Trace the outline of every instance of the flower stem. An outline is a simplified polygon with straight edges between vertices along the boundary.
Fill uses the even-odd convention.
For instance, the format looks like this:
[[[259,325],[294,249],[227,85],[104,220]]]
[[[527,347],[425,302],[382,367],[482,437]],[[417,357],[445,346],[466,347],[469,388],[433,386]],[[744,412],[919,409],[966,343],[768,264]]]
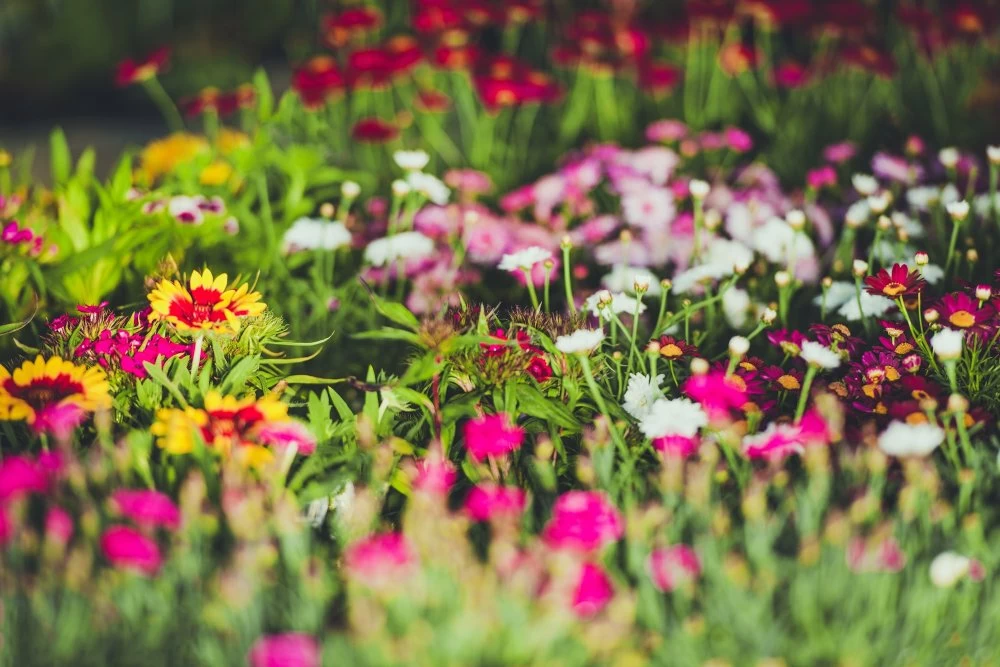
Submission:
[[[196,378],[202,354],[203,339],[203,335],[198,335],[195,340],[195,347],[192,355],[191,372],[191,378],[193,382]]]
[[[163,87],[158,78],[154,76],[143,81],[143,85],[163,116],[169,128],[173,132],[178,132],[184,130],[184,122],[177,107],[169,95]]]
[[[591,368],[588,356],[581,354],[577,356],[580,360],[586,382],[591,392],[593,398],[598,409],[607,421],[609,430],[613,440],[620,450],[624,459],[627,454],[627,448],[625,443],[621,436],[618,432],[608,411],[606,404],[594,377]]]
[[[796,410],[795,419],[796,424],[800,422],[805,411],[812,383],[817,372],[817,366],[809,365],[804,377]]]
[[[526,284],[533,307],[535,311],[540,311],[540,305],[533,282],[531,269],[526,269],[522,267],[522,272],[525,276]]]
[[[567,305],[571,313],[576,314],[577,310],[575,304],[573,296],[573,291],[571,279],[572,274],[570,260],[570,247],[564,244],[562,248],[564,279],[564,287]]]

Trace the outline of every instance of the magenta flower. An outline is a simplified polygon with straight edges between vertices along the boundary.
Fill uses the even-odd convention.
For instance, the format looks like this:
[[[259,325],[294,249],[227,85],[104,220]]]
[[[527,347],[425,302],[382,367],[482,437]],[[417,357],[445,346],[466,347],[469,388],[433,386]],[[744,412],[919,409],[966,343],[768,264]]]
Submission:
[[[444,176],[444,181],[448,186],[461,193],[470,195],[487,194],[492,190],[493,184],[488,174],[483,172],[471,169],[453,169],[446,172]]]
[[[13,535],[13,527],[3,507],[0,507],[0,547],[4,546],[10,539]]]
[[[736,376],[727,377],[723,371],[716,371],[702,375],[693,375],[685,382],[684,393],[701,404],[711,420],[729,417],[730,410],[739,409],[748,401],[745,388]]]
[[[836,164],[844,163],[853,158],[856,153],[856,148],[853,142],[847,141],[830,145],[825,148],[823,152],[824,157],[828,162]]]
[[[284,420],[264,424],[256,430],[257,440],[261,443],[282,451],[291,446],[296,446],[298,454],[307,455],[314,453],[317,445],[316,439],[305,425],[297,421],[291,420]]]
[[[416,462],[413,483],[414,489],[432,495],[444,496],[449,492],[457,477],[457,472],[452,464],[448,461],[436,456]]]
[[[674,545],[666,548],[655,549],[648,558],[647,565],[652,580],[657,589],[663,592],[670,592],[690,581],[697,579],[701,572],[701,564],[699,558],[692,548],[686,545]]]
[[[113,526],[104,531],[100,541],[101,548],[105,557],[113,566],[149,575],[155,574],[161,566],[162,558],[159,548],[153,540],[134,529],[124,526]]]
[[[565,493],[558,498],[553,507],[552,516],[543,533],[543,539],[549,547],[559,550],[569,550],[584,553],[593,553],[621,538],[624,533],[624,521],[618,510],[602,492],[577,490]]]
[[[729,127],[724,131],[725,141],[729,148],[735,152],[741,153],[745,153],[753,148],[753,140],[747,132],[735,127]]]
[[[510,418],[505,414],[501,413],[493,415],[485,415],[465,422],[464,431],[467,451],[473,460],[478,462],[490,456],[503,456],[521,447],[524,437],[524,430],[517,426],[512,424]]]
[[[824,166],[808,171],[806,181],[809,186],[817,190],[827,187],[835,187],[838,181],[836,171],[831,165],[824,165]]]
[[[851,571],[857,573],[895,573],[901,571],[906,563],[906,555],[902,551],[897,540],[893,536],[882,538],[865,539],[861,537],[855,537],[850,540],[845,552],[846,562]]]
[[[255,641],[249,654],[250,667],[319,667],[321,663],[320,656],[320,647],[312,636],[301,633],[285,633],[283,634],[262,636]]]
[[[763,432],[743,438],[743,452],[750,459],[781,460],[790,455],[802,453],[809,446],[829,443],[829,435],[826,422],[812,410],[797,424],[772,424]]]
[[[44,494],[49,489],[49,476],[44,468],[37,462],[25,456],[11,456],[0,461],[0,501],[10,501],[34,493]]]
[[[466,499],[464,509],[467,516],[474,521],[485,522],[496,518],[515,517],[520,515],[526,505],[526,495],[522,489],[515,487],[505,487],[486,483],[475,487],[470,491]]]
[[[349,546],[344,555],[345,569],[349,577],[362,583],[371,586],[397,581],[410,571],[416,562],[416,556],[406,538],[400,533],[391,532],[372,536]]]
[[[62,441],[68,440],[74,431],[87,417],[87,413],[77,405],[68,404],[50,406],[45,409],[36,412],[35,422],[31,424],[31,429],[37,434],[48,433],[54,436],[57,440]]]
[[[36,238],[31,229],[20,227],[17,221],[11,221],[0,230],[0,241],[12,245],[31,242]]]
[[[691,456],[697,451],[699,444],[699,439],[692,437],[688,437],[680,435],[671,435],[657,438],[652,441],[654,448],[666,457],[673,458],[686,458]]]
[[[679,140],[687,136],[688,130],[687,126],[681,121],[672,119],[665,119],[653,123],[647,127],[645,133],[647,140],[658,142],[670,142]]]
[[[179,510],[172,500],[164,494],[153,490],[137,490],[121,489],[114,492],[111,497],[111,503],[120,514],[130,519],[143,528],[164,527],[175,531],[180,525],[181,518]]]
[[[66,545],[70,540],[74,533],[74,524],[73,519],[70,514],[58,506],[54,506],[49,508],[45,518],[45,532],[46,538],[61,545]]]
[[[584,563],[581,567],[578,581],[573,596],[572,606],[575,613],[580,617],[587,618],[597,615],[603,610],[614,596],[614,589],[611,581],[607,574],[597,565],[590,563]]]

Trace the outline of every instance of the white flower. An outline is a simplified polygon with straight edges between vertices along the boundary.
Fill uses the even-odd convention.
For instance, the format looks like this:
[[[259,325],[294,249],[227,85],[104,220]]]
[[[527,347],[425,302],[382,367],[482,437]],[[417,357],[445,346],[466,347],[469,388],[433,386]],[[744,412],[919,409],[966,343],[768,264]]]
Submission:
[[[860,307],[856,293],[839,307],[838,314],[849,321],[859,321],[866,317],[880,317],[897,304],[892,300],[884,296],[871,294],[862,290],[860,298]]]
[[[330,506],[330,501],[329,497],[325,496],[314,500],[309,503],[306,508],[306,521],[314,528],[318,528],[322,525]]]
[[[808,363],[822,369],[834,369],[840,366],[841,362],[841,358],[836,352],[825,346],[813,341],[806,341],[801,345],[800,357]]]
[[[659,387],[663,381],[664,375],[658,375],[654,378],[644,374],[635,373],[630,375],[624,396],[623,407],[628,413],[638,420],[645,419],[655,401],[662,397]]]
[[[967,201],[954,201],[956,202],[951,202],[946,205],[946,209],[949,215],[956,221],[960,222],[965,220],[968,215],[970,207]]]
[[[751,300],[748,291],[735,287],[731,287],[723,293],[722,300],[722,309],[725,317],[730,326],[735,329],[741,329],[746,325],[749,318],[749,313],[751,309]]]
[[[977,215],[981,217],[986,217],[992,211],[993,205],[1000,209],[1000,191],[999,193],[994,194],[991,205],[990,194],[983,194],[976,197],[973,202],[973,207]]]
[[[203,223],[204,219],[204,214],[196,198],[184,195],[178,195],[170,198],[167,209],[170,215],[180,222],[191,225],[199,225]]]
[[[954,360],[960,358],[963,349],[964,333],[948,328],[944,328],[934,335],[931,340],[931,345],[934,352],[942,361]]]
[[[694,437],[700,428],[706,425],[708,421],[707,416],[701,405],[686,398],[659,399],[654,402],[647,415],[640,422],[640,429],[647,438],[652,439],[675,435],[686,437]]]
[[[349,199],[354,199],[360,195],[361,191],[361,187],[357,182],[351,181],[345,181],[341,187],[341,193],[344,198]]]
[[[660,280],[650,270],[639,267],[629,267],[622,265],[617,265],[609,273],[602,277],[601,284],[606,288],[614,292],[632,292],[636,283],[640,281],[648,282],[649,287],[646,294],[657,297],[661,291]]]
[[[857,173],[852,176],[852,184],[855,189],[861,196],[866,197],[870,196],[876,193],[879,187],[878,181],[872,175]]]
[[[850,205],[845,214],[845,223],[848,227],[855,228],[862,227],[868,220],[871,212],[867,199],[861,199]]]
[[[419,232],[409,231],[400,233],[372,241],[366,248],[364,254],[365,259],[374,266],[379,267],[391,264],[401,259],[419,259],[429,256],[434,253],[434,241]]]
[[[718,264],[724,266],[732,266],[734,270],[744,269],[752,264],[754,259],[754,252],[741,242],[717,238],[709,243],[706,251],[702,257],[704,264]]]
[[[410,193],[411,189],[410,185],[405,181],[401,179],[397,179],[392,182],[391,187],[393,195],[398,198],[406,197]]]
[[[752,232],[751,246],[766,258],[769,262],[786,265],[790,269],[796,266],[800,260],[811,259],[815,253],[815,246],[808,235],[794,230],[784,219],[773,217]]]
[[[987,157],[990,163],[995,164],[1000,164],[1000,146],[988,145],[986,150]]]
[[[893,421],[878,438],[878,446],[886,454],[898,457],[923,457],[928,455],[932,452],[944,441],[945,433],[941,428],[932,424],[910,424],[898,421]]]
[[[704,199],[710,193],[710,184],[704,180],[694,179],[689,182],[689,191],[692,197],[696,199]]]
[[[606,290],[601,290],[586,299],[583,306],[590,310],[595,317],[602,316],[609,316],[609,314],[635,314],[637,306],[639,313],[645,312],[646,308],[645,304],[632,297],[621,292],[611,293]]]
[[[604,332],[600,329],[580,329],[568,335],[558,336],[555,342],[556,349],[567,354],[587,354],[600,346],[604,338]]]
[[[677,294],[687,294],[696,286],[705,282],[719,280],[733,275],[735,267],[719,263],[712,263],[708,264],[702,264],[688,269],[675,276],[672,281],[672,291]]]
[[[288,251],[321,249],[326,250],[333,250],[351,244],[352,236],[342,222],[332,222],[327,220],[307,218],[303,217],[295,221],[283,236],[283,244],[287,252]]]
[[[413,190],[422,194],[435,204],[439,205],[443,205],[447,204],[451,193],[450,189],[439,179],[433,175],[420,172],[411,172],[407,174],[407,183]]]
[[[420,171],[429,163],[429,155],[425,152],[421,150],[405,151],[407,150],[396,150],[393,155],[393,159],[399,167],[405,170]]]
[[[938,158],[941,164],[948,169],[953,168],[957,165],[960,155],[958,149],[953,147],[947,147],[939,150]]]
[[[498,267],[501,270],[508,271],[531,270],[535,265],[546,261],[552,259],[553,255],[551,251],[537,246],[532,246],[510,253],[504,254]]]
[[[745,337],[736,335],[731,338],[728,345],[729,354],[739,357],[743,357],[749,350],[750,346],[750,341]]]
[[[834,281],[826,291],[825,303],[827,310],[832,310],[838,308],[849,300],[856,298],[857,289],[854,283],[843,281]],[[813,302],[816,306],[821,306],[824,302],[823,293],[814,297]]]
[[[922,277],[931,285],[937,284],[944,276],[944,272],[943,268],[935,264],[927,264],[923,266],[917,266],[917,270],[921,273]]]
[[[938,555],[931,563],[929,572],[932,583],[939,588],[951,588],[969,574],[972,564],[972,559],[952,551],[947,551]]]

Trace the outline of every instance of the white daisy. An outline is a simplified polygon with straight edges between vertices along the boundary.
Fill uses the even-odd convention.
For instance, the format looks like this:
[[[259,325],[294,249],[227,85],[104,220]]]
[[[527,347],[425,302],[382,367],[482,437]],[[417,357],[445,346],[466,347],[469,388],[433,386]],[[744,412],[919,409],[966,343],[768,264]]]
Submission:
[[[726,320],[733,329],[741,329],[746,326],[750,316],[752,305],[749,293],[745,290],[736,287],[732,287],[725,291],[722,297],[722,309]]]
[[[435,250],[433,240],[417,231],[407,231],[372,241],[366,248],[364,254],[365,259],[374,266],[379,267],[391,264],[401,259],[419,259],[430,256]]]
[[[426,167],[429,162],[429,156],[425,151],[419,150],[408,151],[406,150],[396,150],[393,155],[393,159],[400,168],[410,171],[419,171]]]
[[[332,250],[351,244],[352,236],[343,223],[303,217],[295,221],[283,236],[283,244],[286,251],[309,250],[319,249]]]
[[[942,361],[954,360],[961,357],[963,347],[964,337],[964,333],[948,328],[943,328],[931,338],[931,345],[934,352]]]
[[[595,317],[602,316],[607,317],[611,314],[635,314],[637,306],[639,313],[645,312],[646,308],[645,304],[630,296],[621,292],[612,293],[607,290],[600,290],[586,299],[584,305]]]
[[[538,246],[531,246],[511,253],[504,254],[498,266],[499,270],[508,271],[531,270],[535,265],[546,261],[553,258],[552,252]]]
[[[923,266],[917,266],[917,270],[921,273],[922,277],[931,285],[937,284],[944,276],[944,272],[943,268],[935,264],[928,264]]]
[[[699,404],[686,398],[659,399],[654,402],[648,413],[640,422],[640,429],[647,438],[652,439],[674,435],[689,437],[694,437],[700,428],[708,423],[707,415]]]
[[[558,336],[555,342],[556,349],[567,354],[588,354],[595,349],[600,346],[604,338],[603,330],[599,329],[580,329],[571,334]]]
[[[638,420],[644,419],[649,413],[655,401],[663,397],[659,387],[663,381],[664,375],[658,375],[654,378],[645,374],[634,373],[630,375],[622,406],[628,413]]]
[[[629,267],[622,265],[616,265],[609,273],[602,277],[601,282],[602,286],[614,292],[632,292],[637,281],[643,281],[649,284],[646,295],[657,296],[661,293],[660,280],[650,270],[639,267]]]
[[[833,350],[819,343],[812,341],[806,341],[801,345],[800,357],[808,363],[822,369],[834,369],[840,366],[841,362],[840,356]]]
[[[843,281],[834,281],[826,291],[825,305],[828,310],[832,310],[838,308],[849,300],[856,297],[856,287],[854,283]],[[822,293],[813,298],[813,303],[820,307],[825,301]]]
[[[862,290],[859,304],[856,293],[839,308],[838,314],[849,321],[858,321],[866,317],[880,317],[897,304],[892,300],[884,296],[871,294]]]
[[[450,189],[439,179],[433,175],[420,172],[411,172],[407,174],[407,183],[413,190],[422,194],[435,204],[439,205],[443,205],[447,204],[451,193]]]
[[[878,446],[885,453],[891,456],[902,457],[925,457],[935,450],[944,441],[945,433],[941,428],[932,424],[910,424],[898,421],[893,421],[878,438]]]

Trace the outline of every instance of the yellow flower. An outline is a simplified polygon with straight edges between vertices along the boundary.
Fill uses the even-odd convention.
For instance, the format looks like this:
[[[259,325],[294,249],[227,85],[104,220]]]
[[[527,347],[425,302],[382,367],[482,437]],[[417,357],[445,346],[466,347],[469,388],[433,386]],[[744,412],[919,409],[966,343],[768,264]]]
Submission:
[[[209,331],[217,333],[232,333],[239,330],[241,318],[260,315],[266,308],[259,293],[250,291],[249,286],[245,283],[234,289],[228,288],[228,274],[213,275],[208,268],[201,272],[193,271],[186,286],[178,281],[162,280],[148,296],[152,310],[150,321],[162,320],[171,323],[178,331]]]
[[[221,128],[217,136],[216,142],[216,146],[222,155],[227,155],[239,149],[249,147],[251,143],[249,136],[244,133],[228,128]]]
[[[165,408],[158,411],[156,420],[149,430],[157,439],[157,445],[171,454],[178,455],[191,453],[194,449],[194,436],[207,422],[207,416],[203,411],[191,408],[181,409]]]
[[[221,186],[228,183],[233,173],[233,168],[229,163],[223,160],[215,160],[201,171],[199,178],[200,184],[206,186]]]
[[[62,426],[76,426],[86,413],[110,408],[111,400],[106,374],[101,368],[78,365],[58,357],[45,358],[40,355],[33,361],[28,360],[11,373],[0,365],[0,420],[25,421],[39,431],[57,430]]]
[[[143,150],[140,155],[142,172],[148,183],[153,183],[159,178],[172,172],[180,165],[191,161],[209,150],[209,144],[204,137],[188,133],[178,132],[161,139],[150,142]]]

